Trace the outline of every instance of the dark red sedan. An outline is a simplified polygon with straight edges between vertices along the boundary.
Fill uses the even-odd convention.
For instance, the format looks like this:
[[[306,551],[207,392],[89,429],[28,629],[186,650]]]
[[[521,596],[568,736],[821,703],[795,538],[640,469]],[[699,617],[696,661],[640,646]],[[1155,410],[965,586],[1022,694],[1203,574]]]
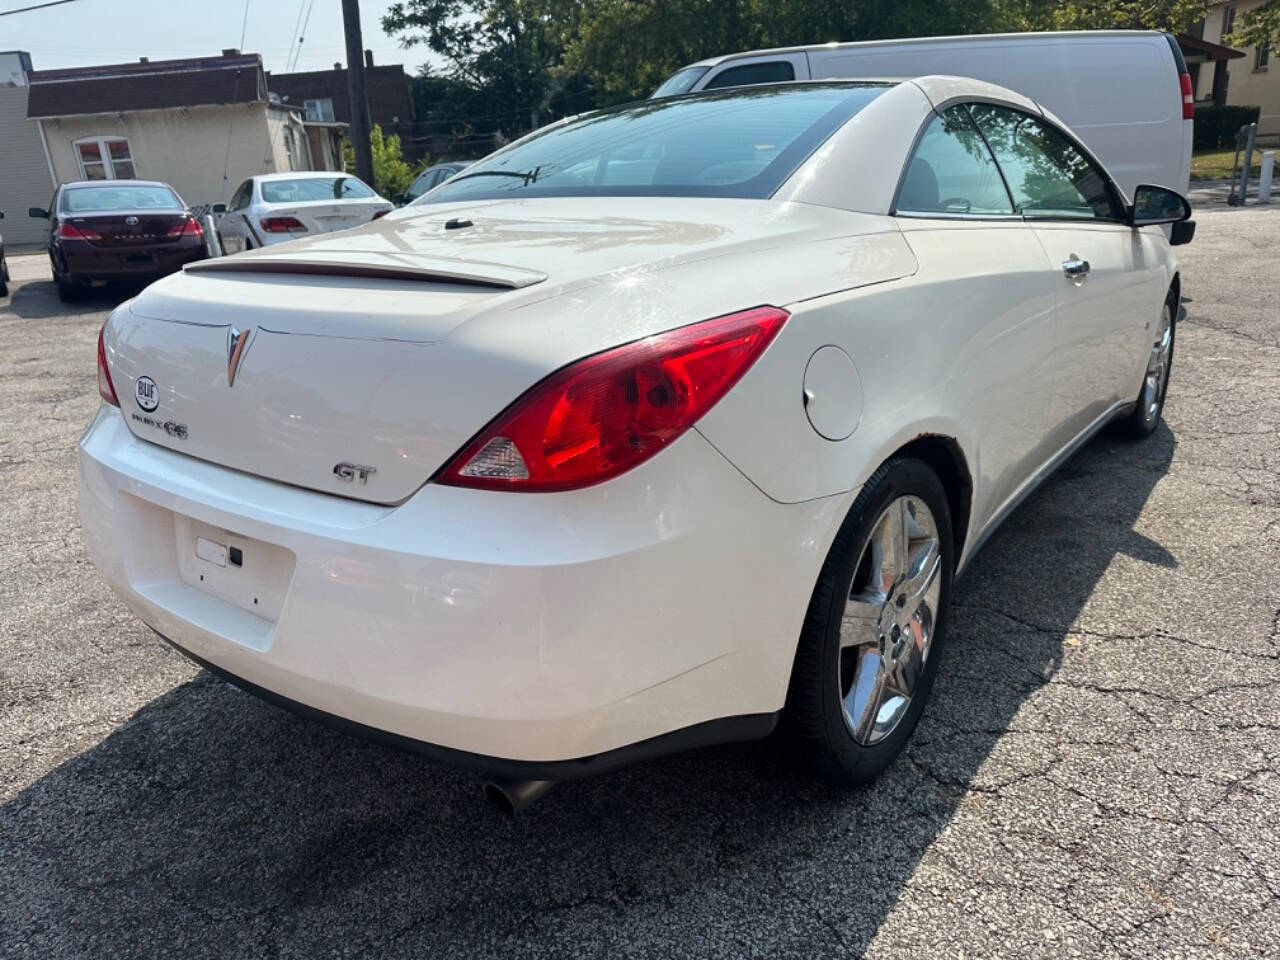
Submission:
[[[75,181],[58,186],[48,209],[30,208],[31,217],[50,219],[48,250],[60,298],[64,301],[74,300],[88,287],[114,280],[147,281],[179,270],[185,264],[206,257],[205,236],[200,224],[171,186],[154,180]]]

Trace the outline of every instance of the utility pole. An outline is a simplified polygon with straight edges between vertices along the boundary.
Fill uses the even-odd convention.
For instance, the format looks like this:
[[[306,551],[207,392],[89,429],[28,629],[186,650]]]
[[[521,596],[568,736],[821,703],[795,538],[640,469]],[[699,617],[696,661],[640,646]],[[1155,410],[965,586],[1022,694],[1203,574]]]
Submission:
[[[356,175],[370,186],[374,185],[373,166],[370,142],[371,122],[365,83],[365,69],[358,0],[342,0],[347,59],[350,124],[348,134],[353,145],[356,164]]]

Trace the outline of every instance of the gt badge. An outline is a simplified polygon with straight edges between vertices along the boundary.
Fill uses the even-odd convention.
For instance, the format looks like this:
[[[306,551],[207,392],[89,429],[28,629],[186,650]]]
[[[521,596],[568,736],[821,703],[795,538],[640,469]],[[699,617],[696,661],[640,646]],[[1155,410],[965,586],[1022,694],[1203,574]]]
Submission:
[[[158,406],[158,389],[154,381],[149,376],[139,376],[135,382],[135,401],[140,409],[146,412],[154,412]]]

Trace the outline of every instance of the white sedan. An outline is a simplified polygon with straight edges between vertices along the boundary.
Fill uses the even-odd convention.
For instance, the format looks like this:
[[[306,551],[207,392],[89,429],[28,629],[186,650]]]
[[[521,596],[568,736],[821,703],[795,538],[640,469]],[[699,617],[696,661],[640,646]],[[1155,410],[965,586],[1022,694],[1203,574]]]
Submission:
[[[273,245],[306,236],[328,233],[365,224],[390,212],[395,206],[357,177],[331,171],[268,174],[250,177],[239,186],[218,222],[218,233],[225,253],[233,253]]]
[[[89,555],[130,609],[178,649],[239,685],[306,714],[504,778],[516,807],[549,782],[694,745],[767,736],[782,715],[819,768],[842,783],[864,782],[891,762],[915,727],[939,667],[953,580],[995,528],[1066,457],[1108,423],[1140,439],[1158,428],[1170,370],[1181,283],[1171,245],[1191,238],[1187,202],[1164,187],[1140,187],[1132,200],[1060,122],[1017,93],[971,80],[931,77],[899,83],[832,82],[739,88],[620,107],[562,123],[510,145],[415,203],[359,230],[192,265],[118,308],[103,327],[98,353],[102,406],[79,446],[80,509]]]

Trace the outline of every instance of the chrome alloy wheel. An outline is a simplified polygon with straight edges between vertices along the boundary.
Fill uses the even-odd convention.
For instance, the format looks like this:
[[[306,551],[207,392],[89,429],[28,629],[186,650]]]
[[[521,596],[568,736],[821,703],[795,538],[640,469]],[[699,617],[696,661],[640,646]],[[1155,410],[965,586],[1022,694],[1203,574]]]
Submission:
[[[893,500],[877,520],[857,566],[841,622],[839,674],[840,694],[845,722],[855,741],[864,746],[874,745],[892,732],[907,711],[927,661],[935,627],[942,584],[942,557],[936,522],[930,509],[920,498],[908,495]]]
[[[1158,417],[1169,377],[1173,338],[1172,333],[1172,314],[1171,307],[1167,302],[1162,309],[1160,326],[1157,337],[1152,346],[1142,390],[1140,402],[1144,421],[1149,424]]]

